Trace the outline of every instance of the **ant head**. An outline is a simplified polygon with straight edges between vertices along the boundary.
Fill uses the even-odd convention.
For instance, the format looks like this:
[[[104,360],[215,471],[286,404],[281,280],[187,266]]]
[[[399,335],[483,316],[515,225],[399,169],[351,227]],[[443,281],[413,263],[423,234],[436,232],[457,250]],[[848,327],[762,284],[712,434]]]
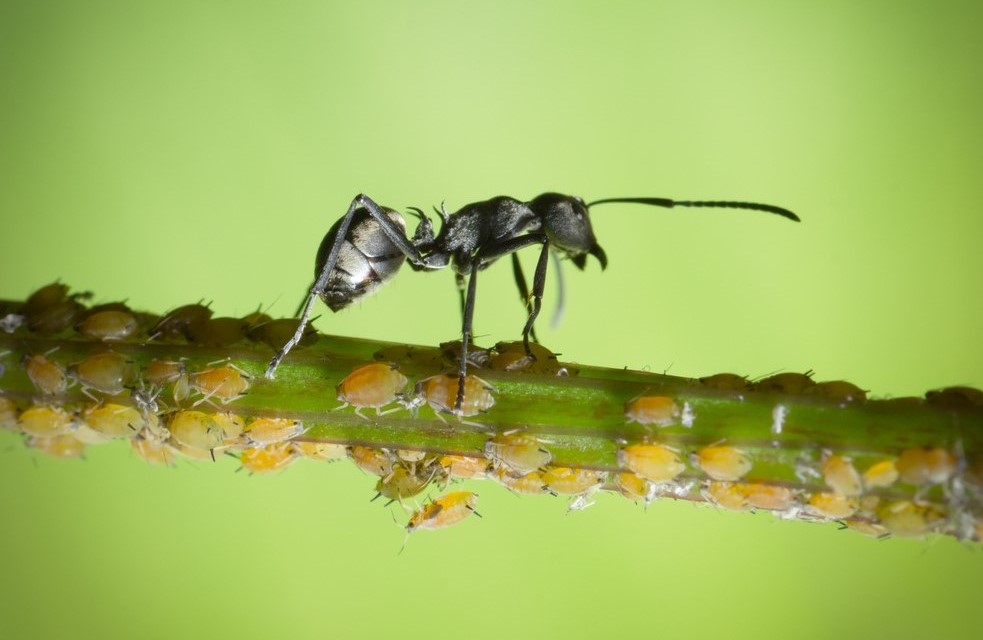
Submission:
[[[539,218],[552,246],[567,255],[579,269],[585,269],[587,253],[596,257],[604,269],[607,263],[606,255],[596,241],[589,218],[587,205],[579,197],[550,193],[539,195],[527,204]]]

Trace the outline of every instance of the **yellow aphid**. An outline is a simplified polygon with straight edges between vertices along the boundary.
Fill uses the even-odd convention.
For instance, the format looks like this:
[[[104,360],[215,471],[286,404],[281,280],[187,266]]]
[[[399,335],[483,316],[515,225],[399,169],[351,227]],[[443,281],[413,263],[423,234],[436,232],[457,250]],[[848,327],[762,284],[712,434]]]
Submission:
[[[282,418],[263,418],[255,419],[246,426],[243,436],[247,443],[254,446],[264,446],[287,441],[304,433],[305,429],[302,421]]]
[[[228,404],[243,395],[249,387],[248,376],[234,366],[222,366],[188,374],[188,384],[190,388],[204,396],[195,405],[214,398],[224,404]]]
[[[176,381],[185,374],[185,366],[183,362],[177,361],[159,360],[155,359],[145,366],[143,374],[144,380],[149,384],[154,386],[161,387]]]
[[[204,452],[210,452],[224,444],[224,433],[222,427],[208,414],[194,410],[182,410],[173,414],[168,425],[169,431],[173,440],[187,447]]]
[[[807,512],[822,517],[837,520],[847,518],[855,514],[858,508],[858,502],[856,498],[833,492],[822,492],[811,495],[806,507]]]
[[[888,459],[873,464],[863,473],[862,478],[864,485],[868,488],[879,488],[888,487],[898,480],[899,474],[893,459]]]
[[[733,511],[747,511],[752,508],[742,487],[731,482],[719,481],[711,481],[701,490],[701,494],[710,502],[723,508]]]
[[[749,384],[746,377],[730,373],[722,373],[698,379],[702,386],[720,391],[743,391],[749,389]]]
[[[713,480],[726,481],[736,481],[748,473],[752,465],[750,458],[741,451],[731,446],[725,445],[711,445],[701,449],[694,454],[693,458],[698,467]]]
[[[72,367],[73,374],[85,388],[92,389],[110,395],[116,395],[133,385],[137,377],[137,370],[131,361],[121,354],[110,351],[90,356]]]
[[[632,472],[622,472],[617,474],[617,483],[619,491],[628,498],[634,501],[642,500],[647,504],[651,502],[655,496],[655,485],[650,481]]]
[[[778,393],[788,395],[797,395],[801,394],[808,388],[815,385],[809,374],[791,373],[780,373],[761,379],[751,385],[755,391],[760,391]]]
[[[427,452],[422,450],[402,449],[397,449],[396,454],[399,459],[406,462],[413,463],[419,462],[428,456]]]
[[[456,455],[445,455],[440,458],[439,463],[450,477],[462,479],[469,478],[485,478],[489,467],[489,461],[483,457],[481,458]]]
[[[34,385],[41,393],[52,395],[64,393],[67,389],[68,381],[65,369],[59,364],[51,360],[44,355],[35,355],[25,356],[22,362],[28,377]]]
[[[457,375],[448,374],[440,374],[420,381],[416,387],[416,395],[419,400],[427,403],[436,412],[451,413],[460,417],[471,417],[488,410],[496,403],[490,392],[492,388],[479,378],[468,374],[465,379],[464,397],[459,411],[454,408],[459,387]]]
[[[561,495],[579,495],[598,488],[604,483],[606,473],[591,469],[560,467],[548,467],[542,475],[543,480],[551,492]]]
[[[244,449],[241,454],[240,459],[243,468],[252,473],[266,473],[276,471],[284,468],[296,459],[291,442],[287,442],[263,447],[249,447]]]
[[[406,527],[407,531],[411,533],[417,530],[434,530],[448,527],[459,522],[475,511],[478,496],[472,492],[464,491],[458,491],[443,495],[412,514]]]
[[[656,444],[635,444],[624,447],[618,451],[618,461],[620,465],[654,482],[666,482],[672,480],[685,470],[685,466],[674,451],[667,447]]]
[[[957,462],[955,456],[941,448],[912,448],[902,452],[895,463],[896,468],[902,481],[913,485],[938,484],[946,482],[955,471]]]
[[[40,438],[49,438],[67,433],[71,428],[74,421],[71,415],[59,408],[41,405],[34,405],[23,411],[18,418],[18,427],[23,433]]]
[[[371,363],[357,368],[347,375],[336,387],[338,401],[344,402],[339,409],[354,405],[356,414],[365,418],[360,409],[367,408],[375,408],[377,415],[383,415],[382,408],[397,401],[409,380],[392,365],[387,363]]]
[[[866,536],[877,538],[883,538],[889,536],[891,532],[887,528],[880,524],[864,520],[854,520],[850,519],[843,522],[844,525],[850,529]]]
[[[663,396],[646,396],[642,395],[629,401],[625,405],[625,415],[629,420],[644,425],[654,425],[658,427],[664,427],[673,425],[680,414],[679,408],[671,397]]]
[[[378,480],[376,486],[376,490],[380,496],[384,497],[391,501],[400,501],[404,498],[412,497],[424,491],[435,475],[435,469],[426,470],[421,468],[418,472],[405,465],[397,465],[390,474]]]
[[[149,463],[169,466],[174,464],[175,457],[172,449],[159,440],[137,437],[130,441],[132,449],[140,458]]]
[[[393,472],[394,458],[386,449],[378,449],[362,446],[352,446],[348,451],[348,455],[359,468],[368,473],[381,477],[387,476]]]
[[[17,422],[18,412],[15,403],[8,398],[0,395],[0,428],[4,429],[13,430],[17,429]]]
[[[790,489],[786,487],[754,483],[739,485],[749,505],[754,508],[778,511],[785,511],[792,508],[796,503],[795,493]]]
[[[834,381],[819,382],[811,386],[807,386],[803,391],[803,395],[819,397],[840,402],[862,402],[866,400],[866,392],[850,382],[840,380]]]
[[[136,317],[127,311],[116,309],[109,309],[88,315],[76,324],[76,330],[83,335],[92,339],[106,341],[121,340],[131,336],[140,328]]]
[[[536,470],[520,475],[514,475],[510,470],[505,467],[498,467],[491,472],[491,477],[496,480],[504,486],[515,493],[531,495],[539,495],[549,493],[549,489],[546,484],[543,472]]]
[[[933,507],[928,505],[920,505],[907,501],[898,501],[885,504],[880,507],[877,514],[880,519],[880,524],[892,534],[902,537],[920,537],[932,531],[943,519],[943,514]]]
[[[173,452],[175,452],[189,459],[207,462],[218,462],[215,453],[217,449],[208,450],[204,450],[188,446],[182,443],[172,439],[165,444]]]
[[[86,445],[76,439],[70,434],[65,434],[44,438],[33,437],[28,439],[26,444],[30,447],[42,452],[53,458],[66,459],[79,458],[83,456],[85,452]]]
[[[87,408],[83,412],[82,416],[87,426],[99,433],[110,438],[133,438],[144,428],[146,421],[141,413],[133,407],[112,403],[106,403]]]
[[[515,474],[523,475],[544,467],[552,460],[552,455],[536,437],[527,434],[517,433],[495,435],[485,443],[485,455],[497,466],[503,466]]]
[[[844,496],[854,497],[860,495],[862,491],[861,477],[853,465],[849,458],[834,454],[826,457],[822,465],[822,471],[825,482],[835,492]]]
[[[302,442],[296,441],[291,443],[294,451],[298,454],[306,458],[326,461],[339,459],[345,457],[347,452],[347,446],[339,444],[322,442]]]
[[[217,412],[211,416],[221,429],[223,433],[223,442],[230,445],[237,443],[245,429],[245,421],[243,417],[230,412]]]

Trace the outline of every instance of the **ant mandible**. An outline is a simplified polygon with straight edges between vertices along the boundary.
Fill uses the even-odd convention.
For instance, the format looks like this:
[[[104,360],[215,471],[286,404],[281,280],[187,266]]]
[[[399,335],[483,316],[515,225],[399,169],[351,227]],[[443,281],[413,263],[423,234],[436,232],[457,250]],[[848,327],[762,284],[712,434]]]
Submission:
[[[452,214],[438,210],[442,223],[439,233],[435,233],[431,220],[418,209],[410,209],[420,220],[412,238],[407,236],[405,220],[397,211],[379,205],[362,193],[353,199],[345,215],[333,225],[321,242],[315,264],[315,280],[304,305],[296,332],[272,358],[265,375],[270,380],[283,358],[303,337],[316,298],[320,296],[332,311],[343,309],[354,301],[374,292],[394,276],[405,260],[416,271],[431,271],[453,266],[460,284],[469,276],[463,302],[462,342],[458,370],[458,387],[455,410],[459,411],[463,401],[469,342],[471,338],[477,273],[499,258],[511,254],[517,285],[524,299],[528,299],[526,284],[515,253],[528,246],[542,245],[533,280],[532,301],[522,335],[526,354],[534,359],[528,343],[540,311],[550,250],[566,255],[581,271],[585,267],[588,254],[594,256],[604,270],[607,263],[606,255],[595,239],[588,215],[590,206],[612,203],[631,203],[662,207],[705,207],[755,210],[775,214],[794,221],[800,220],[793,212],[775,205],[728,201],[679,201],[663,198],[609,198],[586,203],[579,197],[547,192],[527,202],[504,196],[469,204]]]

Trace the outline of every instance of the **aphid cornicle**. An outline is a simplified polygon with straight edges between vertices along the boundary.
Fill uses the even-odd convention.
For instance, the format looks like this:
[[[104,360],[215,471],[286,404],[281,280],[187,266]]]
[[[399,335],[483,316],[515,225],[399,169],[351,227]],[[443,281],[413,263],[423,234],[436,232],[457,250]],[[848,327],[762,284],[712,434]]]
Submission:
[[[420,221],[412,238],[407,236],[405,220],[397,211],[379,205],[363,193],[355,196],[345,215],[332,226],[320,244],[315,263],[315,279],[304,304],[296,333],[273,356],[265,375],[272,379],[279,363],[302,337],[316,299],[320,297],[334,312],[375,291],[392,278],[406,260],[414,270],[432,271],[452,266],[460,283],[467,277],[467,287],[462,287],[462,347],[458,364],[458,392],[454,409],[462,408],[474,311],[477,273],[500,258],[510,254],[517,286],[523,298],[531,301],[522,334],[526,355],[534,359],[529,343],[542,301],[550,250],[570,259],[580,270],[585,268],[588,254],[595,257],[603,269],[607,262],[606,254],[595,239],[588,213],[591,206],[610,203],[631,203],[662,207],[714,207],[763,211],[797,221],[798,217],[789,210],[773,205],[726,201],[676,201],[664,198],[609,198],[588,203],[577,197],[548,192],[524,202],[505,195],[466,205],[450,215],[440,209],[441,229],[435,233],[432,221],[419,210],[414,210]],[[515,252],[532,245],[541,248],[530,294]]]

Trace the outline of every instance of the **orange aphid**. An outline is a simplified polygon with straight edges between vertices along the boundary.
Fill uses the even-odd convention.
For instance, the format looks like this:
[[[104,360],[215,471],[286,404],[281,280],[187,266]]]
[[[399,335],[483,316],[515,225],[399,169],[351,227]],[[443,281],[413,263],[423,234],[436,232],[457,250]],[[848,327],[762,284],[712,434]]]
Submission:
[[[902,481],[913,485],[934,484],[940,484],[946,482],[955,471],[957,462],[955,456],[941,448],[912,448],[902,452],[895,463],[896,468]]]
[[[121,354],[110,351],[90,356],[72,366],[71,370],[76,378],[85,388],[95,390],[110,395],[116,395],[133,385],[137,377],[137,370],[131,361]]]
[[[590,469],[562,467],[548,467],[542,475],[542,479],[551,492],[562,495],[579,495],[598,488],[602,485],[607,473]]]
[[[731,446],[725,445],[711,445],[701,449],[692,456],[697,466],[712,479],[722,481],[736,481],[748,473],[752,465],[750,458],[741,451]]]
[[[183,362],[177,361],[160,360],[156,359],[145,365],[143,376],[147,383],[158,387],[162,387],[168,384],[176,381],[185,374],[185,367]]]
[[[362,446],[351,446],[348,451],[348,455],[359,468],[368,473],[382,477],[387,476],[393,472],[394,458],[386,449],[378,449]]]
[[[660,427],[673,425],[680,414],[680,409],[671,397],[663,396],[646,396],[642,395],[625,403],[625,415],[629,420],[644,425],[654,425]]]
[[[561,368],[557,360],[557,355],[538,343],[528,344],[534,357],[530,358],[526,353],[524,344],[521,340],[512,342],[499,342],[493,348],[489,363],[490,368],[497,370],[514,371],[524,371],[549,375],[556,374]]]
[[[132,449],[138,456],[148,463],[169,466],[174,463],[175,457],[172,449],[159,440],[149,438],[137,437],[130,441]]]
[[[72,427],[74,421],[71,415],[59,408],[41,405],[34,405],[23,411],[18,418],[18,427],[23,433],[40,438],[49,438],[67,433]]]
[[[731,482],[721,481],[711,481],[701,490],[701,494],[710,502],[723,508],[733,511],[747,511],[752,508],[747,499],[746,493],[741,486]]]
[[[294,451],[305,458],[320,460],[335,460],[345,457],[347,452],[347,446],[340,444],[321,442],[295,442],[291,443]]]
[[[110,341],[124,339],[134,334],[140,328],[136,317],[130,312],[118,309],[109,309],[88,315],[75,325],[76,330],[85,336],[97,340]]]
[[[624,447],[618,451],[618,460],[621,465],[654,482],[668,482],[683,472],[685,466],[674,451],[667,447],[656,444],[635,444]]]
[[[806,511],[814,515],[836,520],[847,518],[855,514],[858,508],[858,502],[856,498],[833,492],[820,492],[812,495],[809,500],[806,506]]]
[[[168,425],[169,431],[173,440],[187,447],[205,452],[210,452],[224,444],[224,433],[222,427],[208,414],[194,410],[182,410],[173,414]]]
[[[898,480],[899,474],[893,459],[888,459],[873,464],[863,473],[862,478],[864,485],[869,488],[875,488],[888,487]]]
[[[436,412],[451,413],[460,417],[470,417],[486,411],[496,403],[491,393],[492,387],[476,376],[467,375],[465,379],[465,389],[464,396],[460,410],[454,409],[459,386],[457,376],[452,374],[440,374],[420,381],[416,386],[416,406],[425,402]]]
[[[146,421],[141,413],[133,407],[112,403],[107,403],[90,407],[84,410],[82,416],[87,426],[102,435],[109,438],[133,438],[144,428]]]
[[[41,393],[52,395],[64,393],[67,389],[68,379],[64,368],[59,364],[51,360],[44,355],[38,354],[23,357],[22,363],[30,380]]]
[[[861,478],[849,458],[834,454],[826,457],[822,465],[822,471],[826,484],[838,494],[851,497],[859,496],[862,491]]]
[[[881,525],[891,533],[903,537],[920,537],[932,531],[935,526],[943,519],[943,514],[930,505],[920,505],[907,501],[898,501],[882,505],[877,512]]]
[[[650,481],[632,472],[622,472],[617,474],[617,485],[621,493],[630,499],[635,501],[642,500],[647,504],[653,500],[655,496],[655,485]]]
[[[445,455],[440,458],[439,463],[450,477],[462,479],[469,478],[482,478],[486,476],[489,468],[489,461],[483,458],[455,455]]]
[[[86,445],[76,439],[70,434],[64,434],[45,438],[32,437],[27,440],[27,446],[40,451],[51,457],[63,459],[79,458],[83,456],[85,451]]]
[[[786,487],[755,483],[750,484],[741,484],[740,487],[750,507],[778,511],[785,511],[792,508],[796,504],[795,494],[792,490]]]
[[[306,430],[302,421],[283,418],[272,418],[264,417],[255,419],[246,426],[243,436],[247,443],[254,446],[265,446],[286,441],[303,434]]]
[[[366,418],[360,411],[364,408],[375,408],[377,415],[383,415],[382,408],[397,401],[409,380],[392,365],[388,363],[372,363],[356,368],[350,373],[336,386],[337,397],[343,404],[338,409],[354,406],[356,415]]]
[[[505,467],[514,474],[524,475],[548,465],[552,458],[552,454],[546,449],[538,438],[527,434],[518,433],[498,434],[485,443],[485,454],[493,462],[496,467]]]
[[[223,404],[228,404],[243,395],[249,387],[248,376],[235,366],[222,366],[188,374],[188,384],[191,389],[200,393],[203,397],[197,401],[196,405],[214,398],[218,400]]]
[[[287,442],[263,447],[249,447],[244,449],[241,454],[240,459],[243,468],[252,473],[264,473],[276,471],[284,468],[296,458],[291,443]]]
[[[549,489],[546,484],[543,472],[536,470],[520,475],[514,475],[510,470],[505,467],[499,467],[491,470],[491,477],[510,490],[514,493],[532,495],[539,495],[549,493]]]
[[[458,491],[443,495],[412,514],[406,527],[407,531],[411,533],[417,530],[433,530],[445,528],[459,522],[475,511],[478,496],[472,492],[464,491]]]

